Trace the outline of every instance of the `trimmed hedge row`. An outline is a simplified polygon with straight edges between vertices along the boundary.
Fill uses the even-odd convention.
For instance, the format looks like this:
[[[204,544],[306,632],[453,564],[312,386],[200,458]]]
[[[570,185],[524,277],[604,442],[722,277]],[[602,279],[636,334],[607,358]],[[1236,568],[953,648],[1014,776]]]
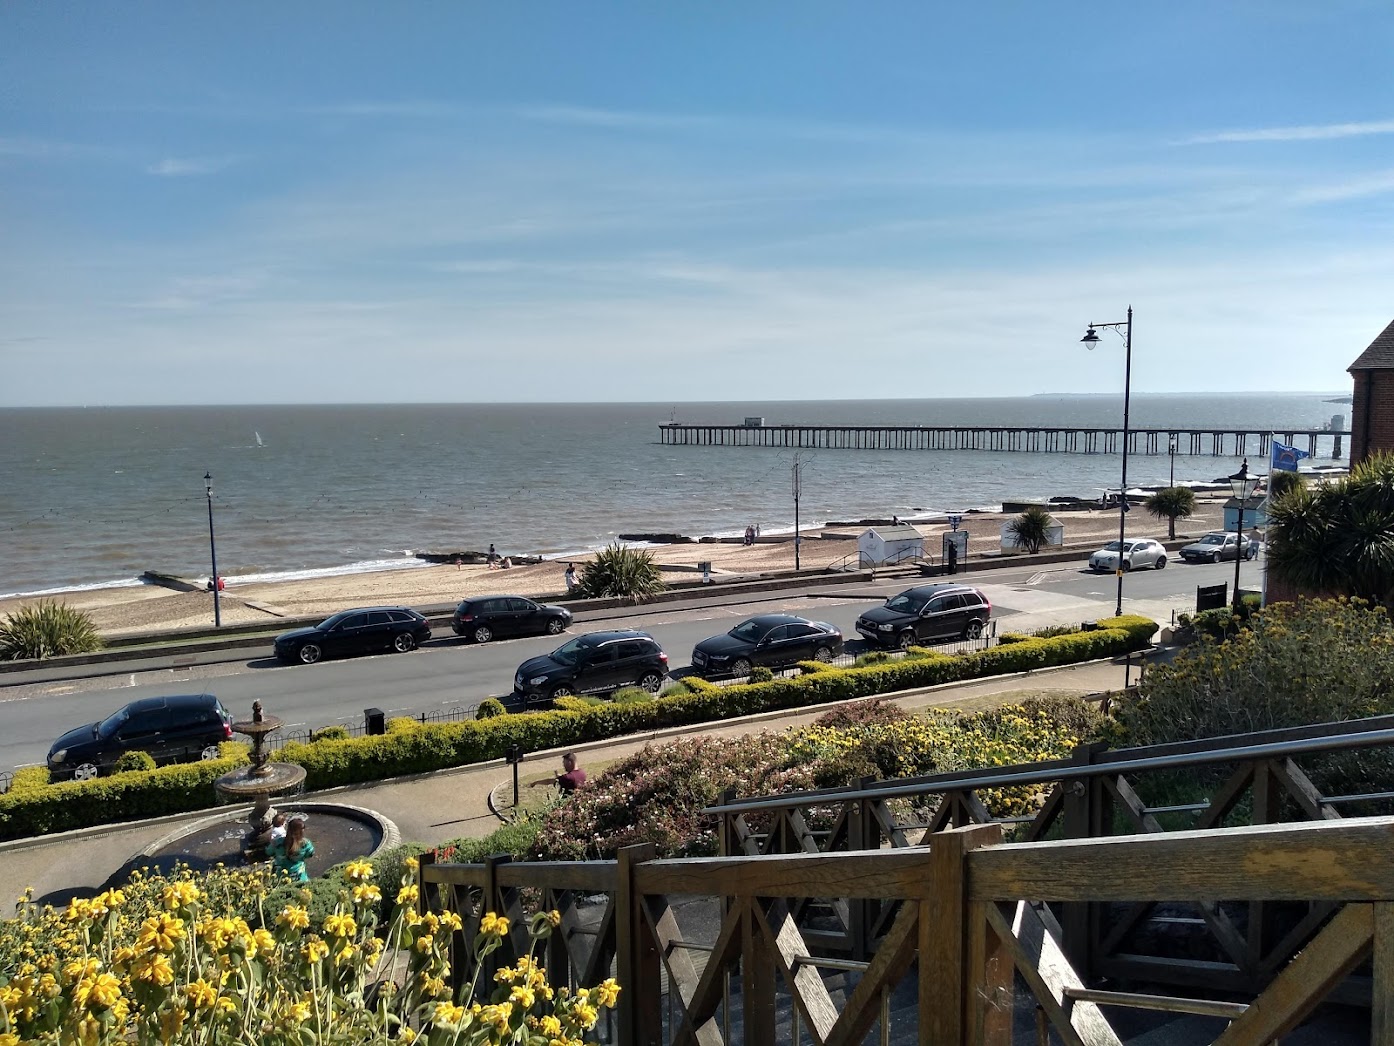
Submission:
[[[1096,630],[1048,638],[1033,638],[956,657],[917,649],[910,658],[842,670],[814,662],[801,665],[801,676],[721,687],[692,677],[651,702],[578,707],[447,723],[418,724],[411,720],[394,721],[388,734],[355,738],[322,737],[309,743],[286,743],[274,757],[306,767],[308,791],[426,772],[502,758],[513,745],[528,751],[562,747],[629,734],[732,718],[765,711],[797,708],[994,675],[1080,662],[1141,649],[1158,627],[1149,619],[1127,615],[1099,621]],[[0,795],[0,838],[14,838],[111,822],[194,810],[214,805],[213,779],[246,759],[241,757],[178,765],[79,782],[29,788]]]

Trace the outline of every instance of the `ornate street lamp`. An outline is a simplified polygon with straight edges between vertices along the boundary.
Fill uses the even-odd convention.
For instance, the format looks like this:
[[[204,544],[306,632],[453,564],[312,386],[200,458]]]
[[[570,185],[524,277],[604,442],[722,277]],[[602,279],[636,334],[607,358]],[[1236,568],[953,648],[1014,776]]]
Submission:
[[[1233,611],[1237,614],[1241,610],[1240,587],[1240,567],[1247,554],[1247,543],[1243,531],[1244,507],[1259,485],[1258,478],[1249,476],[1247,459],[1244,459],[1238,472],[1228,477],[1234,498],[1238,500],[1237,529],[1234,588],[1232,604]]]
[[[1116,568],[1117,586],[1116,615],[1122,615],[1123,599],[1124,551],[1126,544],[1126,514],[1129,509],[1127,495],[1127,474],[1129,439],[1129,423],[1132,325],[1133,311],[1129,305],[1125,321],[1106,323],[1090,323],[1081,342],[1090,350],[1094,349],[1100,342],[1096,329],[1111,329],[1123,337],[1125,344],[1125,369],[1121,479],[1119,499],[1119,550]]]
[[[205,479],[208,513],[212,575],[211,576],[211,587],[214,599],[215,627],[221,627],[219,580],[216,562],[216,552],[212,498],[212,488],[211,473],[206,472]]]

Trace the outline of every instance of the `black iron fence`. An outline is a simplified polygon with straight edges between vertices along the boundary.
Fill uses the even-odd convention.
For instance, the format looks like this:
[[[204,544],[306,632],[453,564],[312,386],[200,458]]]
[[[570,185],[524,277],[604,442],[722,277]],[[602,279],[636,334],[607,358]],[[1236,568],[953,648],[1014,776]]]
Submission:
[[[335,724],[325,727],[278,731],[273,738],[273,743],[282,744],[295,742],[309,743],[329,730],[342,731],[349,737],[362,737],[369,733],[366,714],[364,720],[353,724],[345,723]],[[387,718],[410,718],[421,724],[470,720],[476,717],[479,705],[475,703],[427,712],[417,712],[406,710],[395,713]]]

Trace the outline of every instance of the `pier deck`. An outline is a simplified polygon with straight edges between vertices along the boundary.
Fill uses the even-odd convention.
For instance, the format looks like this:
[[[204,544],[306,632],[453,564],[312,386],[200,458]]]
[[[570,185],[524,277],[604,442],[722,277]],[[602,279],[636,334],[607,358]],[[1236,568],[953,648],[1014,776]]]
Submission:
[[[1104,428],[1011,426],[927,426],[713,425],[669,422],[659,425],[661,445],[726,446],[868,450],[973,450],[1050,453],[1116,454],[1122,452],[1122,429]],[[1129,454],[1166,455],[1174,438],[1179,456],[1241,457],[1251,454],[1268,457],[1273,439],[1306,450],[1313,460],[1323,456],[1339,461],[1348,429],[1313,429],[1278,432],[1201,428],[1129,428],[1128,449]]]

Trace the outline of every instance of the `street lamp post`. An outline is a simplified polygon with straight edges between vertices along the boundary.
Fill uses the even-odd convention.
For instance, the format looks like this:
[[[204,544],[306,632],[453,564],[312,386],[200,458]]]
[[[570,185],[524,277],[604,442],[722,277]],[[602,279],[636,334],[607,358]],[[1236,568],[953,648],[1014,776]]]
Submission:
[[[1116,568],[1117,586],[1116,615],[1121,615],[1123,606],[1123,582],[1126,540],[1126,514],[1129,508],[1127,497],[1127,471],[1128,461],[1132,326],[1133,310],[1129,305],[1125,321],[1089,324],[1081,343],[1091,350],[1097,346],[1100,340],[1096,332],[1097,328],[1107,328],[1121,334],[1125,342],[1125,373],[1122,448],[1121,480],[1119,500],[1119,548]]]
[[[1171,433],[1169,440],[1170,472],[1169,487],[1174,489],[1175,485],[1174,474],[1175,469],[1176,437],[1175,433]]]
[[[1241,610],[1240,587],[1240,567],[1247,554],[1247,543],[1243,533],[1244,510],[1247,501],[1254,493],[1259,483],[1258,478],[1249,476],[1247,459],[1244,459],[1238,472],[1229,477],[1233,495],[1238,500],[1238,511],[1236,524],[1237,536],[1235,563],[1234,592],[1232,602],[1233,611],[1237,614]]]
[[[215,627],[221,627],[219,580],[217,567],[212,498],[212,486],[211,473],[205,473],[205,480],[208,512],[211,564],[212,573],[211,578],[211,585],[214,601]]]

